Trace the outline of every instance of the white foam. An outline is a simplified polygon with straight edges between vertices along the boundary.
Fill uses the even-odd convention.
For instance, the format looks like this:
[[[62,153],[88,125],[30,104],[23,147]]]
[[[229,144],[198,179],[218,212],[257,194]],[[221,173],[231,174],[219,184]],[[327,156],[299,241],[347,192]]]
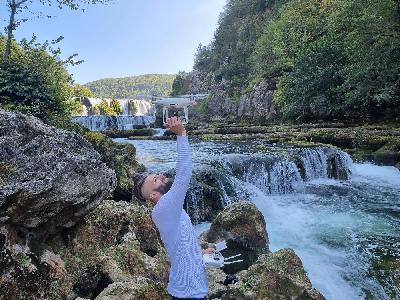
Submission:
[[[361,164],[353,163],[350,168],[353,174],[351,179],[357,181],[370,181],[385,184],[395,185],[400,186],[400,172],[397,168],[389,166],[379,166],[369,163],[365,163]]]

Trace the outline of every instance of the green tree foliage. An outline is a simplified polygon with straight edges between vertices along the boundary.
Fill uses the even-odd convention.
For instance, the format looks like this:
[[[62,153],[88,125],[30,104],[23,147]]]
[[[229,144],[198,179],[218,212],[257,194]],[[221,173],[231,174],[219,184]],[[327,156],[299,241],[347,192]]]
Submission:
[[[112,78],[102,79],[85,84],[94,94],[96,97],[103,98],[113,98],[117,99],[134,98],[140,95],[169,95],[172,90],[172,85],[176,75],[160,74],[148,74],[144,75],[120,78]]]
[[[83,85],[77,84],[75,84],[72,88],[72,96],[75,97],[86,97],[91,98],[89,97],[94,97],[94,95],[92,91],[87,87]]]
[[[122,107],[121,107],[119,102],[117,100],[113,99],[112,99],[110,103],[111,110],[112,109],[115,113],[117,115],[121,115],[123,111]]]
[[[278,84],[274,99],[284,117],[291,119],[327,119],[349,117],[363,118],[368,117],[393,117],[400,112],[400,5],[398,1],[392,0],[375,1],[371,0],[285,0],[265,1],[251,0],[247,1],[229,0],[219,22],[219,26],[211,44],[207,46],[199,46],[196,54],[194,68],[198,73],[203,85],[212,92],[216,82],[223,82],[229,96],[239,95],[249,91],[253,84],[266,79],[272,79]]]
[[[400,83],[399,79],[400,63],[400,23],[395,1],[390,0],[376,1],[337,0],[325,1],[314,0],[310,1],[294,0],[283,6],[275,19],[267,23],[264,33],[258,42],[254,56],[254,65],[258,75],[265,76],[281,75],[276,99],[286,117],[316,118],[331,118],[345,115],[356,117],[379,117],[397,112],[400,102],[399,93]]]
[[[192,74],[182,71],[180,71],[176,76],[176,77],[173,82],[171,96],[174,96],[186,94],[190,93],[191,75]]]
[[[194,68],[200,72],[201,78],[204,81],[210,86],[214,83],[223,81],[228,83],[228,90],[231,94],[238,93],[245,85],[250,72],[250,67],[249,58],[254,49],[257,40],[260,35],[266,8],[266,0],[230,0],[226,5],[224,12],[220,15],[219,24],[212,42],[209,46],[205,46],[199,45],[197,50]]]
[[[0,104],[2,108],[13,110],[18,110],[39,117],[48,122],[56,117],[69,115],[71,111],[68,101],[71,95],[71,86],[72,80],[65,68],[64,62],[52,56],[42,47],[34,47],[29,43],[23,41],[20,46],[13,42],[11,55],[7,62],[0,67]],[[5,39],[0,36],[0,51],[4,51],[5,45]]]
[[[115,116],[118,114],[114,111],[113,107],[110,106],[108,101],[104,99],[103,99],[100,104],[99,104],[94,107],[97,107],[100,115],[108,115]]]

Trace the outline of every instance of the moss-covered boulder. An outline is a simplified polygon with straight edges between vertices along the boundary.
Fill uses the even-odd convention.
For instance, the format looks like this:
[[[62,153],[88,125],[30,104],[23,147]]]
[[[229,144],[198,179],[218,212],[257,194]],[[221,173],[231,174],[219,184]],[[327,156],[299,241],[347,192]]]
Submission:
[[[37,253],[31,250],[25,241],[21,239],[16,231],[7,226],[3,226],[0,230],[0,299],[72,299],[72,281],[65,268],[64,262],[61,257],[50,250],[44,250]]]
[[[221,299],[283,299],[320,300],[325,299],[321,293],[314,289],[303,267],[301,260],[292,249],[283,249],[271,254],[265,254],[258,259],[258,261],[247,270],[243,271],[238,274],[239,282],[229,286],[226,292],[222,295]]]
[[[260,255],[269,252],[269,244],[265,221],[263,216],[256,206],[250,202],[244,201],[233,204],[227,207],[221,212],[217,216],[213,222],[206,236],[208,242],[213,243],[217,242],[221,240],[226,240],[228,249],[223,250],[223,256],[228,257],[240,253],[243,262],[225,266],[223,270],[227,273],[236,273],[237,271],[246,269],[255,262]]]
[[[125,202],[105,201],[94,211],[86,217],[82,223],[72,232],[68,236],[69,243],[62,253],[68,273],[72,274],[74,283],[73,289],[80,297],[92,297],[98,290],[98,286],[119,282],[129,281],[138,276],[143,276],[157,283],[165,284],[168,276],[168,265],[165,252],[160,241],[153,223],[151,219],[149,210],[142,206]]]
[[[99,294],[96,298],[96,300],[118,300],[122,299],[127,300],[160,300],[171,299],[167,292],[164,286],[149,279],[140,276],[133,279],[135,280],[124,282],[120,282],[111,284]]]
[[[93,299],[110,286],[119,286],[126,282],[135,282],[136,278],[143,277],[148,284],[137,283],[136,287],[130,286],[133,290],[137,289],[139,294],[151,295],[155,289],[162,296],[166,288],[169,266],[166,255],[151,219],[149,210],[144,207],[122,201],[118,202],[107,200],[100,205],[73,228],[65,231],[46,241],[25,241],[11,229],[2,228],[0,232],[0,294],[7,299],[74,299],[78,297]]]
[[[85,134],[85,138],[92,143],[94,147],[101,155],[103,160],[107,166],[115,171],[117,179],[117,185],[114,191],[113,199],[120,200],[130,201],[132,197],[132,193],[133,183],[132,178],[133,174],[144,172],[145,168],[142,164],[138,163],[135,157],[136,153],[136,149],[133,145],[126,143],[115,143],[108,137],[103,134],[95,132],[89,132]]]

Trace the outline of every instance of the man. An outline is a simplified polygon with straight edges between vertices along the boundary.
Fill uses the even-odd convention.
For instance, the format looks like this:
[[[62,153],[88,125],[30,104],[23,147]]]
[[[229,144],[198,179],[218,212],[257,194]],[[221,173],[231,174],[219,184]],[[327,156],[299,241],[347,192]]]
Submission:
[[[176,167],[176,174],[173,182],[165,176],[160,174],[151,174],[145,173],[136,178],[133,191],[135,196],[140,200],[149,202],[153,206],[152,213],[152,219],[157,227],[167,252],[171,265],[169,276],[168,291],[173,299],[205,299],[208,291],[208,281],[206,272],[202,262],[202,254],[213,252],[212,247],[202,251],[195,231],[189,216],[183,209],[184,199],[189,186],[190,179],[192,174],[192,159],[191,148],[189,144],[186,130],[178,117],[167,118],[167,123],[164,125],[177,135],[177,149],[178,155]]]

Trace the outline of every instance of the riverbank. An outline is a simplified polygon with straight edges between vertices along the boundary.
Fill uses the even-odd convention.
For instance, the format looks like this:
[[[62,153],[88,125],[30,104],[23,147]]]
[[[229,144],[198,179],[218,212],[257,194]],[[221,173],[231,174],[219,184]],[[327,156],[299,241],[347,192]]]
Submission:
[[[325,123],[321,124],[281,125],[257,126],[249,126],[234,124],[227,125],[218,124],[211,125],[207,127],[199,125],[189,125],[188,130],[189,134],[203,140],[265,140],[273,144],[279,143],[308,146],[318,144],[331,145],[339,148],[350,154],[354,160],[359,162],[372,161],[377,164],[382,165],[395,166],[400,169],[400,125],[387,125],[383,124],[375,125],[354,125],[350,126],[342,123]],[[130,136],[129,139],[135,140],[146,139],[157,140],[174,139],[173,135],[166,135],[162,136]]]

